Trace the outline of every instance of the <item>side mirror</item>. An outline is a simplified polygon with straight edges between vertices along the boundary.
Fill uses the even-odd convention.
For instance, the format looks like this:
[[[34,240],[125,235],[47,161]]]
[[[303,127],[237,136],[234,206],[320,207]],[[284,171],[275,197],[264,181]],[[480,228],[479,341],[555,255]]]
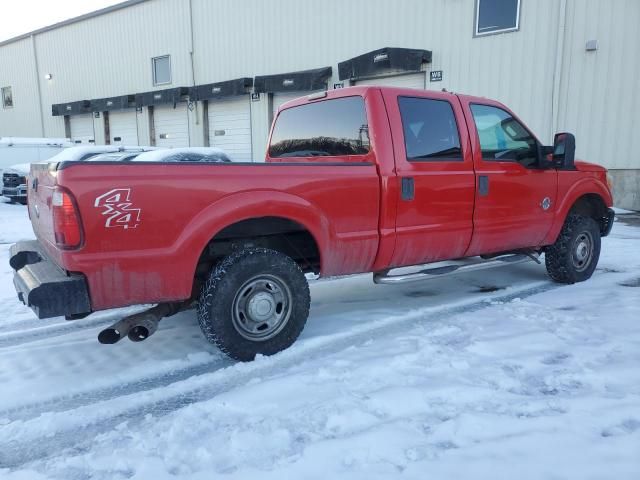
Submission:
[[[574,169],[575,151],[575,138],[573,134],[569,133],[557,133],[554,138],[552,161],[555,167],[561,169]]]

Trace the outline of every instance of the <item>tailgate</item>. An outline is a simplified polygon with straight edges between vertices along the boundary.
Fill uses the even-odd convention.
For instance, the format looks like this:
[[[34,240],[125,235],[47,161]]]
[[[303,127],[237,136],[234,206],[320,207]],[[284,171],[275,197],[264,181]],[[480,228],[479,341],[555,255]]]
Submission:
[[[37,238],[42,244],[47,251],[51,254],[57,253],[55,246],[55,237],[53,228],[52,201],[52,196],[57,180],[57,173],[55,169],[55,164],[41,163],[31,164],[30,175],[28,181],[28,205],[31,222]]]

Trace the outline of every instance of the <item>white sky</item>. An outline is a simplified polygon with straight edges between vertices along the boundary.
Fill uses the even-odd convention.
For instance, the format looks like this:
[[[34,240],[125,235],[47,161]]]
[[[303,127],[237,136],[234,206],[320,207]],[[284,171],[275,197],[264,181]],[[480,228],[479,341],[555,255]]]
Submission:
[[[1,0],[0,5],[1,12],[0,19],[0,41],[4,40],[74,17],[100,9],[120,2],[123,0]]]

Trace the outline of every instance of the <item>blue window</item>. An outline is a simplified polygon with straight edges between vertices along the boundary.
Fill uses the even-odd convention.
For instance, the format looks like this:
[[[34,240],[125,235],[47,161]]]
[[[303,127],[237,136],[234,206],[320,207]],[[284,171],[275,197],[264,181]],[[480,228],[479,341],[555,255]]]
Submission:
[[[479,36],[489,34],[515,31],[519,29],[520,5],[522,0],[476,0],[475,36]]]

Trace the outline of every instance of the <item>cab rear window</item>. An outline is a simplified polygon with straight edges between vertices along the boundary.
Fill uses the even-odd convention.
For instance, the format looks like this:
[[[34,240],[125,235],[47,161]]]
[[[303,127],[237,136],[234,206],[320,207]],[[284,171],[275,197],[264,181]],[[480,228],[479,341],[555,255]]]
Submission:
[[[269,152],[271,158],[361,155],[368,153],[370,148],[366,115],[363,97],[353,96],[315,102],[290,108],[280,112],[273,130]]]

